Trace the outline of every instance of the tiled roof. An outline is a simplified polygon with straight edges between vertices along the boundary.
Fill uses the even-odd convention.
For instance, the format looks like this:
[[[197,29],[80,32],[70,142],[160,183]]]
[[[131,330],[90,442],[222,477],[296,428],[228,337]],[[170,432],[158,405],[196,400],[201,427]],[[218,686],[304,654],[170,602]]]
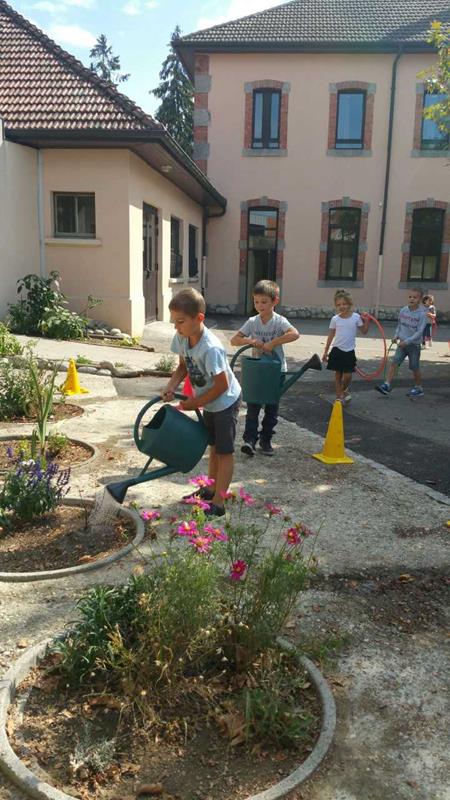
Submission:
[[[432,21],[437,19],[450,23],[450,0],[293,0],[279,6],[187,35],[178,40],[180,48],[201,45],[209,45],[214,49],[240,46],[244,49],[261,48],[265,45],[271,49],[304,48],[318,48],[321,44],[328,49],[361,45],[367,47],[379,48],[401,44],[416,46],[425,46],[427,32]]]
[[[102,80],[75,58],[63,50],[37,28],[11,8],[4,0],[0,0],[0,114],[8,131],[38,129],[51,131],[78,130],[114,131],[163,130],[163,128],[141,109],[107,82]]]

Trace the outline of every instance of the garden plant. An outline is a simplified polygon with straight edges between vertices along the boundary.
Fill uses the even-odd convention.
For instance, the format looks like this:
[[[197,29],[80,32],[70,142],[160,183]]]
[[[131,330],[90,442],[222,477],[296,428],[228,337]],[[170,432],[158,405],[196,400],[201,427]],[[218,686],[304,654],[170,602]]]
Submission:
[[[12,533],[23,524],[31,522],[54,510],[67,492],[70,475],[70,469],[62,470],[53,462],[42,462],[38,459],[24,459],[24,453],[17,456],[10,449],[8,454],[11,461],[11,470],[6,474],[3,486],[0,491],[0,534]]]
[[[11,330],[19,334],[34,335],[43,335],[50,338],[69,339],[80,339],[86,336],[88,318],[71,311],[67,307],[67,300],[60,288],[59,282],[60,274],[56,271],[51,271],[48,277],[44,277],[34,274],[30,274],[19,280],[17,291],[20,297],[18,302],[9,306],[9,318],[8,323]],[[87,301],[86,312],[98,305],[102,301],[89,295]]]
[[[118,728],[124,729],[124,721],[153,739],[183,740],[196,734],[199,718],[211,721],[233,746],[262,745],[296,749],[316,732],[317,721],[302,702],[301,690],[309,684],[293,655],[281,652],[275,642],[314,570],[313,545],[305,555],[304,541],[316,535],[302,523],[293,521],[272,503],[260,505],[243,488],[236,494],[228,492],[224,498],[227,510],[223,526],[205,516],[207,504],[196,496],[187,501],[191,513],[164,521],[157,510],[143,509],[140,516],[152,527],[153,548],[151,559],[122,586],[99,585],[83,595],[78,604],[79,618],[65,638],[55,644],[57,673],[62,685],[85,697],[93,695],[110,708],[120,708]],[[194,479],[199,488],[210,482],[205,475]]]
[[[22,351],[22,346],[15,336],[11,333],[5,324],[0,322],[0,357],[20,355]]]
[[[56,386],[57,364],[50,370],[39,365],[38,361],[34,353],[32,344],[28,343],[25,347],[19,363],[12,359],[5,359],[0,362],[0,419],[5,421],[23,417],[31,418],[39,416],[41,429],[45,419],[52,415],[54,401],[64,401],[64,397]]]

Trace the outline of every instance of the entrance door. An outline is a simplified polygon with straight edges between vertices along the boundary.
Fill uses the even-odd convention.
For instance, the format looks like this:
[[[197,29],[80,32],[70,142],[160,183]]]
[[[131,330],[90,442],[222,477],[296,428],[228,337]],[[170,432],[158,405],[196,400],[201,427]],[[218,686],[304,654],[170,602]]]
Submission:
[[[157,261],[158,253],[158,213],[157,209],[144,203],[143,206],[143,291],[145,302],[145,316],[146,322],[156,319],[158,310],[157,302],[158,298],[158,265]]]
[[[276,209],[258,209],[249,209],[247,276],[246,313],[250,314],[254,313],[253,300],[253,286],[262,279],[276,281],[277,231],[278,214]]]

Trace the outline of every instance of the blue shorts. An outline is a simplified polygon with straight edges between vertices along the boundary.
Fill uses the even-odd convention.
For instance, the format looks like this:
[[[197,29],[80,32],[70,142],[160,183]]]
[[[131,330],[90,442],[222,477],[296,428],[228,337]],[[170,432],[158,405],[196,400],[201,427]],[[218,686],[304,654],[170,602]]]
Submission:
[[[407,356],[409,363],[409,369],[413,371],[419,370],[421,350],[420,345],[410,344],[402,348],[398,347],[392,360],[395,365],[400,366]]]

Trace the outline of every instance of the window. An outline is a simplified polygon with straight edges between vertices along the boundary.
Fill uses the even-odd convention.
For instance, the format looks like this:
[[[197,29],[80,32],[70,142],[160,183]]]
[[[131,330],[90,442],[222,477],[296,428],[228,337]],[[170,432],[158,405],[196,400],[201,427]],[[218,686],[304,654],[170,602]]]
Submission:
[[[329,212],[329,223],[327,256],[326,279],[337,279],[356,280],[357,266],[361,209],[347,208],[332,208]]]
[[[279,90],[264,89],[253,91],[253,118],[252,149],[279,149],[280,145],[280,116],[281,94]]]
[[[338,94],[335,147],[337,149],[363,149],[364,145],[364,133],[365,117],[366,95],[366,91],[348,90],[340,90]]]
[[[189,225],[189,278],[193,279],[198,277],[198,230],[194,225]]]
[[[421,138],[421,149],[428,150],[433,150],[448,149],[449,145],[449,136],[444,132],[440,130],[436,122],[430,119],[423,117],[422,121]],[[443,94],[429,92],[425,91],[423,101],[423,109],[428,108],[435,104],[446,100],[447,95]]]
[[[171,278],[178,278],[182,276],[183,269],[182,242],[182,221],[174,217],[171,217],[171,252],[170,275]]]
[[[413,215],[410,253],[410,259],[408,280],[433,281],[438,280],[443,236],[444,210],[431,208],[413,210]]]
[[[67,193],[54,193],[54,217],[55,237],[88,238],[95,238],[96,233],[95,228],[95,195],[88,193],[79,194]]]

